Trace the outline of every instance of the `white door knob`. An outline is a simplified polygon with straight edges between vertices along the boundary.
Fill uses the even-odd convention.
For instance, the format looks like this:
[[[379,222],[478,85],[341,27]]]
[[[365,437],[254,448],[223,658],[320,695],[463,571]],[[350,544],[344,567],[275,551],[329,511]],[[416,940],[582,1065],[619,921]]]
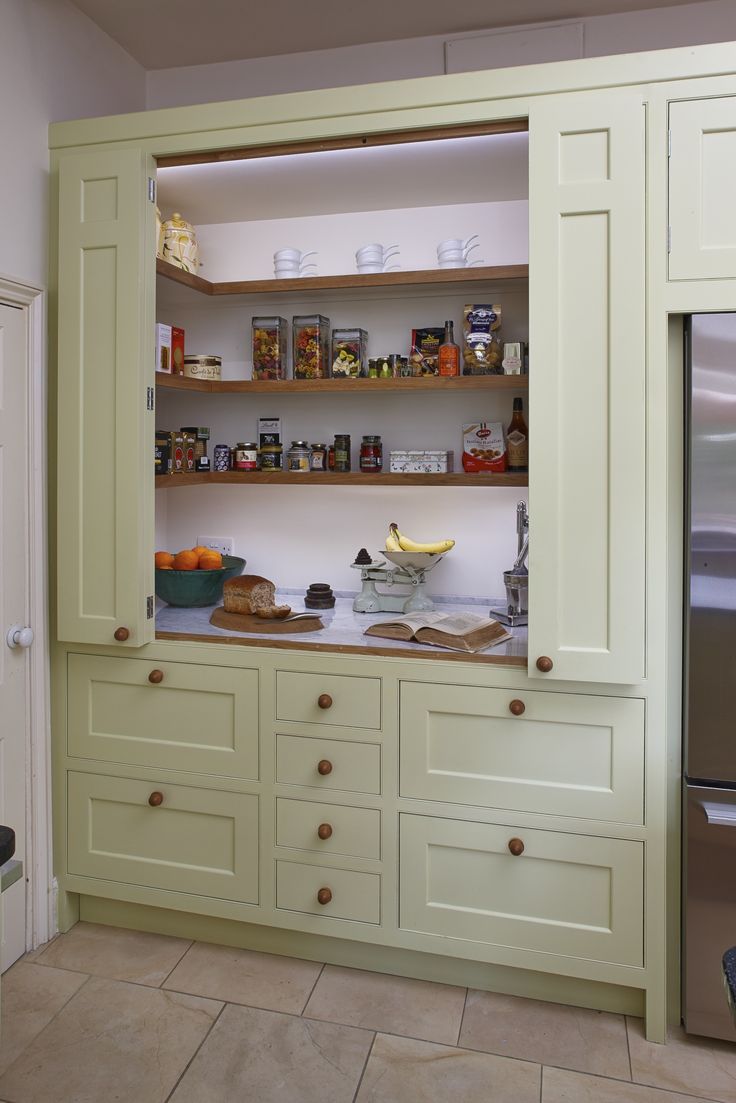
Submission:
[[[7,644],[9,648],[13,649],[17,647],[28,648],[33,643],[34,635],[32,628],[28,626],[12,625],[8,631],[6,637]]]

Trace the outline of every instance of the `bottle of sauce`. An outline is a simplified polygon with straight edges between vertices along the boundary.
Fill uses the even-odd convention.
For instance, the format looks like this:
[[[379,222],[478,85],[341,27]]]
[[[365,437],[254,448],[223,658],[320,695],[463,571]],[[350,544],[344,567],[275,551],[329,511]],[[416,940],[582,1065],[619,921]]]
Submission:
[[[460,372],[460,350],[454,339],[454,328],[452,320],[446,320],[444,337],[438,351],[439,376],[458,376]]]
[[[528,430],[523,411],[523,400],[520,396],[513,400],[513,412],[511,421],[508,426],[506,433],[508,454],[507,470],[511,472],[528,472]]]

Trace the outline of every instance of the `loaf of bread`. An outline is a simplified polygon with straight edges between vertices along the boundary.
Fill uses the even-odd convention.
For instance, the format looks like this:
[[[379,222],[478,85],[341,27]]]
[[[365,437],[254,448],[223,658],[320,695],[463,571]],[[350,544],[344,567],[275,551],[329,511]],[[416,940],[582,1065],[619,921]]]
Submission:
[[[241,575],[227,580],[223,588],[223,604],[226,612],[255,615],[265,619],[284,619],[291,611],[290,606],[275,606],[275,585],[263,577],[255,575]]]

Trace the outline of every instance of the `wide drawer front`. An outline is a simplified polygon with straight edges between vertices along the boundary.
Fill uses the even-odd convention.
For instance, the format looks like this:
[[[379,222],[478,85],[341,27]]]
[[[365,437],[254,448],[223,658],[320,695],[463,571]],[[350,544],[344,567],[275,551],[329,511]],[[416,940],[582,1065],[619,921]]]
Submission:
[[[379,745],[329,739],[282,735],[277,735],[276,781],[290,784],[314,787],[321,789],[376,794],[381,792],[381,749]]]
[[[528,691],[516,695],[506,690],[401,682],[400,793],[406,797],[639,824],[643,822],[644,708],[643,700]]]
[[[258,903],[258,796],[242,794],[83,773],[68,774],[68,873],[124,883],[251,903]]]
[[[376,924],[380,923],[380,875],[281,861],[276,862],[276,886],[277,908],[322,916]]]
[[[279,797],[276,802],[276,844],[280,846],[312,851],[376,859],[380,858],[381,847],[380,812],[374,809],[355,808]]]
[[[69,654],[68,661],[69,710],[68,737],[69,755],[134,765],[252,779],[258,779],[258,671],[112,657]]]
[[[400,816],[402,886],[400,901],[400,926],[404,929],[514,948],[636,966],[643,965],[643,844],[637,842],[408,815]]]
[[[278,671],[276,683],[276,717],[280,720],[335,726],[345,726],[370,729],[381,729],[381,679],[343,675],[315,674]]]

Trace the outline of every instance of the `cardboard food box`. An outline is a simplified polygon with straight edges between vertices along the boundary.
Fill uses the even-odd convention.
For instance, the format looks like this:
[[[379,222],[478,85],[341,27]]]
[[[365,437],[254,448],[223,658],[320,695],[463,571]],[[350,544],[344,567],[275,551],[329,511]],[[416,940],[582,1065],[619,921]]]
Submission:
[[[282,427],[280,418],[276,418],[258,417],[258,440],[259,448],[271,445],[282,445]]]
[[[439,348],[444,338],[444,327],[424,327],[412,329],[411,353],[409,358],[413,375],[439,375]]]
[[[172,374],[172,327],[162,323],[157,323],[156,328],[156,357],[155,361],[156,371]]]
[[[185,332],[183,328],[171,326],[171,354],[173,373],[181,376],[184,375],[185,341]]]
[[[503,425],[499,422],[487,422],[481,421],[463,425],[463,450],[462,463],[464,472],[503,472],[507,470],[507,453]]]
[[[171,474],[172,468],[172,432],[163,430],[156,430],[155,436],[154,461],[156,476],[167,475]]]

